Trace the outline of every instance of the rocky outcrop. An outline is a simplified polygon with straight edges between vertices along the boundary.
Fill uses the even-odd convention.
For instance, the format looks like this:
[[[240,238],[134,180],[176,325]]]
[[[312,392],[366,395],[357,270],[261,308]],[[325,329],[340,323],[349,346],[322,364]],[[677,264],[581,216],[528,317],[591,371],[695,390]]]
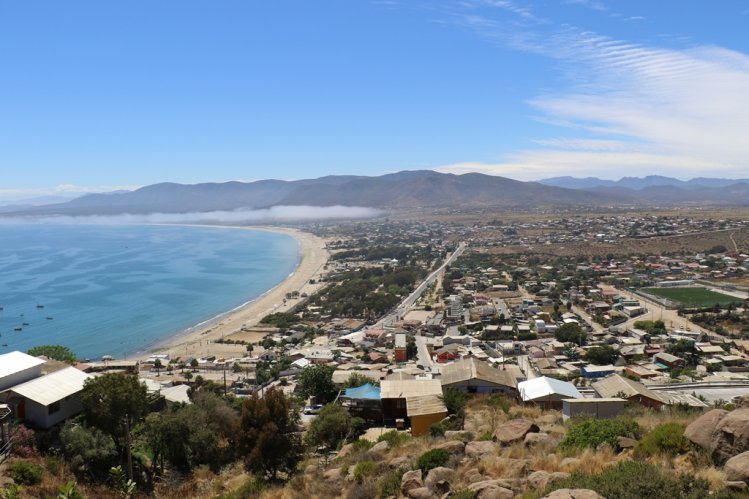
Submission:
[[[710,451],[713,461],[719,464],[723,464],[731,458],[749,450],[749,409],[739,409],[729,412],[717,409],[708,412],[690,424],[685,431],[685,436],[691,441]]]
[[[409,471],[403,474],[401,481],[401,491],[404,495],[408,495],[410,491],[424,486],[422,478],[422,474],[420,470],[412,470],[414,471]]]
[[[605,499],[603,496],[592,490],[586,489],[559,489],[543,497],[542,499]]]
[[[532,446],[542,444],[546,444],[551,442],[551,436],[547,433],[539,432],[541,433],[527,433],[524,438],[524,442],[526,446]]]
[[[450,484],[454,481],[455,473],[451,468],[443,467],[436,467],[429,471],[423,484],[432,491],[441,495],[450,491]]]
[[[467,456],[472,457],[480,457],[489,454],[495,453],[497,449],[496,443],[489,441],[473,441],[466,444],[465,448],[465,452]]]
[[[374,446],[371,447],[370,452],[375,453],[382,453],[386,452],[390,449],[390,445],[387,441],[377,442]]]
[[[736,481],[749,482],[749,452],[744,452],[731,458],[725,463],[724,470],[726,474],[726,479],[729,481]]]
[[[342,475],[342,470],[339,468],[334,468],[324,472],[323,475],[324,479],[330,481],[337,481],[341,479]]]
[[[717,425],[729,412],[722,409],[715,409],[705,413],[687,426],[684,432],[684,436],[694,443],[704,448],[708,449],[712,446],[712,441]]]
[[[501,444],[506,445],[521,441],[525,438],[528,433],[539,433],[539,427],[532,421],[524,419],[515,419],[503,424],[496,429],[493,434],[493,440]]]
[[[453,455],[458,455],[463,454],[465,450],[466,444],[460,441],[455,440],[451,440],[440,444],[436,446],[436,448],[445,450],[449,453]]]
[[[476,499],[513,499],[514,495],[513,491],[507,488],[501,486],[498,480],[486,480],[469,485],[468,489],[474,492]]]
[[[436,499],[437,497],[429,488],[425,487],[420,487],[410,490],[407,496],[412,499]]]
[[[556,481],[567,479],[570,475],[569,473],[559,472],[535,471],[528,476],[527,481],[528,486],[536,490],[545,488],[550,484]]]

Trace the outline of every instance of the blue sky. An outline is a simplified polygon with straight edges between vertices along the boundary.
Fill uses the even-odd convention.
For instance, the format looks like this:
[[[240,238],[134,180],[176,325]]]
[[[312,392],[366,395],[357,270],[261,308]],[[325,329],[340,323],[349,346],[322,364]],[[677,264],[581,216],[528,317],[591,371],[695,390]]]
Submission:
[[[686,178],[697,176],[749,177],[749,36],[749,5],[745,1],[521,0],[392,0],[80,1],[0,1],[0,162],[3,166],[0,198],[119,189],[165,181],[186,183],[269,178],[295,179],[334,174],[375,175],[407,169],[433,169],[456,173],[477,171],[527,180],[566,175],[612,178],[656,173]]]

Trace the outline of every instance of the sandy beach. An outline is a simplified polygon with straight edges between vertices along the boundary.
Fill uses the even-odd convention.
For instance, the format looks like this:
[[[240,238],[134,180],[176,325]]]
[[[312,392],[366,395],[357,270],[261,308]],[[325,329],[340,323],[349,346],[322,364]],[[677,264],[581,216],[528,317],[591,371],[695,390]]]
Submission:
[[[241,345],[232,345],[214,342],[219,339],[241,339],[247,341],[258,341],[263,337],[263,333],[242,331],[257,326],[262,318],[270,313],[285,311],[299,303],[300,299],[290,299],[283,303],[287,293],[296,291],[310,295],[320,288],[319,278],[323,272],[329,257],[324,240],[312,234],[289,228],[251,227],[235,227],[251,230],[263,230],[284,233],[293,237],[299,242],[300,261],[294,272],[281,283],[253,301],[211,320],[193,327],[164,341],[150,349],[150,353],[168,353],[171,358],[200,357],[208,355],[215,355],[219,357],[230,357],[244,355],[245,347]],[[146,358],[150,355],[145,353],[141,357]],[[314,280],[316,284],[310,284],[310,280]]]

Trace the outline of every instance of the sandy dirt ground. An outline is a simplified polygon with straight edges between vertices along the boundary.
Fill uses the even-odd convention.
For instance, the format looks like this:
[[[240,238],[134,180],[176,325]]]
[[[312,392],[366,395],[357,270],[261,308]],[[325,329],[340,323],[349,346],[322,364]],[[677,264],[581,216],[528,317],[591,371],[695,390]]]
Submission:
[[[284,301],[287,293],[297,291],[301,294],[311,295],[323,286],[319,281],[330,256],[325,246],[325,241],[309,233],[287,228],[246,227],[253,230],[269,230],[289,234],[299,242],[301,259],[296,269],[287,279],[255,300],[235,310],[169,338],[140,356],[144,359],[155,353],[168,353],[170,358],[201,357],[212,355],[219,357],[233,357],[245,355],[245,346],[216,343],[216,340],[230,338],[256,342],[262,339],[265,333],[255,331],[247,332],[242,329],[252,329],[265,316],[271,313],[285,311],[299,303],[300,299],[291,299]],[[314,280],[316,284],[311,284],[309,280]]]

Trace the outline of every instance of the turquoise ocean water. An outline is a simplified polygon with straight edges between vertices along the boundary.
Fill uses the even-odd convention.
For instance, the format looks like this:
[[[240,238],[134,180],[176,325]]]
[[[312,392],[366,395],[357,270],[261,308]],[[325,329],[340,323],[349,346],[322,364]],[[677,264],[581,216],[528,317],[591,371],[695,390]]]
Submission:
[[[0,353],[16,350],[25,351],[33,345],[60,344],[70,347],[79,357],[95,360],[106,354],[121,358],[145,351],[158,342],[256,298],[282,281],[295,269],[299,259],[298,243],[285,234],[238,229],[175,226],[29,225],[0,225],[0,344]]]

